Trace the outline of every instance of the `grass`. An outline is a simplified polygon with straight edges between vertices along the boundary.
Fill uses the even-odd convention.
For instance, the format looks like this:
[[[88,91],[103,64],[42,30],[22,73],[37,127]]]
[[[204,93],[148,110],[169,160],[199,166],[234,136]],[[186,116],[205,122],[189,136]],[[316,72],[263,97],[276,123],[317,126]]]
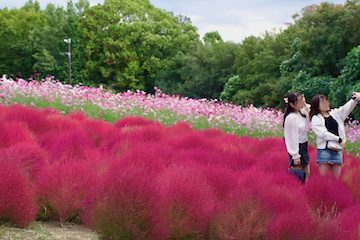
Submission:
[[[0,239],[13,240],[17,239],[38,240],[44,240],[65,239],[98,240],[99,238],[97,234],[81,225],[70,223],[64,223],[60,224],[60,222],[47,222],[37,221],[32,223],[29,227],[25,228],[20,228],[12,227],[5,225],[0,226]]]

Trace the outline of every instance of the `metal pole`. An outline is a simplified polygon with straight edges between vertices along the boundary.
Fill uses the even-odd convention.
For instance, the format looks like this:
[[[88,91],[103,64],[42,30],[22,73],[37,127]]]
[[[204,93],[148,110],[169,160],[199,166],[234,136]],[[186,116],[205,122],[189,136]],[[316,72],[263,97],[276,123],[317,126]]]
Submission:
[[[69,65],[69,80],[71,86],[71,38],[69,38],[68,41],[68,49]]]

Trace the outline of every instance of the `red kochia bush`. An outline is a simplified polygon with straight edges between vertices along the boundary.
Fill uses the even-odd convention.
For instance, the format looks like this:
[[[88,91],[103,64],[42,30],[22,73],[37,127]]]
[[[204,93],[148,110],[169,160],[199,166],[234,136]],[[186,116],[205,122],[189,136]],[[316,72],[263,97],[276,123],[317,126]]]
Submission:
[[[344,234],[344,237],[341,239],[359,239],[360,233],[360,203],[357,203],[357,204],[344,210],[339,217],[339,222]]]
[[[360,200],[360,173],[359,175],[360,169],[360,160],[355,158],[355,157],[345,154],[344,155],[344,162],[345,166],[342,172],[341,180],[346,184],[350,192],[354,198],[357,202]]]
[[[219,202],[211,222],[210,229],[210,239],[215,239],[219,240],[226,239],[263,239],[266,234],[266,223],[271,216],[271,215],[267,208],[262,204],[260,195],[239,189],[229,193],[223,202]]]
[[[260,140],[252,146],[251,148],[254,154],[255,154],[258,156],[275,152],[282,152],[286,153],[287,152],[285,143],[284,139],[278,138],[267,138]]]
[[[109,140],[110,139],[114,136],[116,132],[114,128],[110,123],[102,121],[86,119],[82,122],[82,126],[83,126],[85,132],[95,144],[97,146],[102,146],[106,145]]]
[[[237,151],[238,149],[242,149],[245,151],[243,142],[239,136],[234,134],[226,134],[224,135],[218,139],[218,142],[219,148],[223,149],[223,151]],[[253,139],[249,138],[247,139],[251,140]]]
[[[238,189],[240,187],[237,183],[237,176],[234,172],[229,169],[224,167],[208,166],[204,166],[201,168],[199,167],[204,175],[205,175],[208,183],[211,186],[214,193],[216,197],[220,200],[222,200],[227,196],[228,192]]]
[[[179,162],[178,154],[169,147],[160,143],[143,143],[125,152],[123,156],[122,155],[119,161],[122,163],[124,167],[132,166],[136,167],[140,167],[146,169],[148,175],[155,177],[159,174],[163,172],[166,168],[174,162]]]
[[[193,131],[192,127],[187,123],[185,122],[178,122],[177,124],[167,127],[166,128],[166,135],[174,136],[179,135],[185,134],[189,133]]]
[[[46,154],[37,144],[33,143],[28,143],[18,143],[13,145],[6,149],[0,150],[0,157],[6,161],[18,162],[22,165],[23,169],[28,176],[30,180],[34,180],[37,176],[38,172],[44,167],[47,167],[48,163],[48,159]]]
[[[27,177],[23,171],[21,166],[19,162],[9,161],[3,160],[5,159],[0,159],[0,222],[8,222],[14,225],[21,227],[26,227],[35,220],[36,214],[37,209],[35,203],[34,191],[28,184]]]
[[[0,122],[2,122],[2,117],[5,116],[6,116],[8,109],[8,108],[2,105],[1,104],[0,102]]]
[[[73,161],[85,160],[89,157],[86,150],[95,148],[95,144],[83,131],[79,130],[74,130],[72,131],[64,132],[59,138],[55,144],[52,153],[51,157],[52,161],[58,161],[62,162]]]
[[[81,129],[83,125],[83,124],[80,120],[72,118],[61,116],[63,115],[53,114],[47,114],[46,117],[49,123],[48,122],[48,126],[47,133],[48,131],[57,132],[61,132],[76,129]]]
[[[103,239],[169,239],[168,236],[163,211],[162,200],[159,190],[159,184],[155,181],[154,177],[148,175],[147,170],[139,166],[133,166],[125,167],[120,163],[115,163],[100,179],[86,197],[82,211],[82,219],[85,224],[99,233]]]
[[[256,157],[256,163],[258,168],[263,170],[267,172],[276,172],[280,171],[282,172],[286,172],[289,167],[288,154],[286,151],[272,151],[259,156],[261,157]]]
[[[74,112],[70,112],[68,115],[69,120],[70,119],[74,119],[80,122],[82,122],[84,120],[88,119],[85,113],[84,113],[80,111],[72,111]]]
[[[204,133],[200,131],[193,131],[193,132],[186,134],[174,136],[172,138],[168,138],[167,141],[168,144],[173,147],[177,150],[182,150],[182,149],[186,150],[191,149],[201,149],[207,151],[214,151],[214,149],[217,149],[215,143],[215,141],[204,136]]]
[[[42,111],[37,109],[26,107],[19,105],[11,105],[11,106],[8,110],[6,116],[4,116],[2,121],[7,122],[21,122],[25,124],[31,132],[43,132],[47,131],[48,127],[48,122],[44,115]]]
[[[249,153],[242,149],[238,149],[237,151],[233,151],[225,152],[221,153],[221,159],[224,165],[231,169],[235,171],[244,171],[250,168],[255,164],[259,162],[259,159],[254,155],[250,153]]]
[[[350,239],[343,237],[343,233],[339,227],[339,222],[335,219],[323,219],[312,216],[309,212],[299,211],[295,208],[294,211],[276,215],[272,219],[268,221],[267,228],[267,235],[265,239],[274,240],[302,239],[306,240],[321,239],[330,239],[334,240],[343,239]]]
[[[318,212],[322,216],[330,214],[334,215],[338,214],[343,210],[353,205],[354,204],[354,200],[347,188],[346,185],[340,182],[335,178],[330,175],[326,176],[316,175],[318,176],[311,176],[306,184],[305,183],[304,189],[308,197],[309,203],[310,208],[314,211]]]
[[[112,138],[107,144],[107,148],[111,155],[119,158],[127,151],[134,148],[141,146],[142,144],[149,143],[149,144],[161,142],[163,134],[164,127],[160,125],[156,124],[151,125],[142,126],[135,128],[121,128],[121,130],[116,129],[114,130],[118,132],[117,136],[112,137]]]
[[[121,130],[123,134],[127,134],[127,139],[134,143],[139,142],[156,142],[161,141],[163,133],[164,127],[159,124],[152,124],[150,125],[142,126],[137,128],[132,131],[125,130],[124,128]]]
[[[82,201],[90,187],[93,186],[97,179],[93,167],[86,164],[86,162],[71,162],[61,163],[57,162],[52,164],[49,168],[43,168],[36,181],[37,193],[39,209],[40,210],[39,215],[40,218],[50,218],[61,221],[72,220],[77,217]]]
[[[206,138],[212,138],[217,139],[224,135],[223,131],[219,129],[215,129],[209,128],[211,129],[206,129],[202,130],[203,134]]]
[[[206,178],[196,166],[190,162],[186,162],[186,167],[174,165],[161,174],[160,179],[160,186],[162,186],[162,190],[164,202],[165,212],[167,219],[167,223],[170,233],[170,239],[205,239],[208,233],[209,222],[211,218],[216,200],[216,196],[209,185]]]
[[[0,122],[0,148],[5,148],[9,147],[14,144],[21,142],[31,142],[35,140],[29,131],[29,129],[23,124],[25,123],[16,122],[12,122],[8,123],[4,122]]]

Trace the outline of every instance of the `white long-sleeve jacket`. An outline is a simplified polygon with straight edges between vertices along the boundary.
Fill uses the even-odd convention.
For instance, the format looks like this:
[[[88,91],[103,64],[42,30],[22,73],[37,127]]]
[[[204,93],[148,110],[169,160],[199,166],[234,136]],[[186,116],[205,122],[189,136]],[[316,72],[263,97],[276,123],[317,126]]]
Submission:
[[[309,117],[309,104],[308,106],[300,110],[302,114],[303,114],[307,117],[304,117],[299,114],[293,112],[288,115],[285,120],[284,125],[284,135],[286,147],[288,152],[292,157],[294,159],[300,158],[301,156],[299,152],[299,143],[303,143],[307,141],[307,123],[310,122]]]
[[[316,144],[318,149],[326,149],[326,141],[338,141],[340,136],[344,142],[346,138],[344,123],[345,120],[358,103],[351,99],[344,105],[338,108],[333,109],[329,111],[329,115],[333,117],[337,121],[338,125],[339,137],[328,131],[325,125],[325,119],[320,113],[312,117],[311,122],[312,129],[316,136]]]

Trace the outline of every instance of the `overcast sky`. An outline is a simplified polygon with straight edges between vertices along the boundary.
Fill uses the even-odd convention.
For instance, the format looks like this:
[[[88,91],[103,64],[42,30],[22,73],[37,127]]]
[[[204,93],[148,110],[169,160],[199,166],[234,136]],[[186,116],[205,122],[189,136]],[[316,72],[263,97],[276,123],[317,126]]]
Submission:
[[[189,16],[193,25],[197,27],[201,39],[206,32],[218,31],[224,41],[231,41],[241,43],[245,37],[252,35],[256,36],[260,36],[266,31],[272,31],[286,28],[285,23],[293,23],[291,16],[296,13],[300,13],[302,8],[314,4],[318,5],[325,1],[317,0],[247,0],[224,0],[220,1],[212,0],[150,0],[150,3],[156,7],[179,14]],[[23,0],[0,0],[0,8],[20,8],[27,2]],[[38,0],[42,9],[45,9],[48,3],[53,3],[57,5],[66,7],[67,0]],[[89,0],[91,5],[95,5],[99,3],[103,4],[105,0]],[[333,0],[328,2],[336,4],[344,4],[347,0]],[[73,0],[74,4],[78,0]]]

